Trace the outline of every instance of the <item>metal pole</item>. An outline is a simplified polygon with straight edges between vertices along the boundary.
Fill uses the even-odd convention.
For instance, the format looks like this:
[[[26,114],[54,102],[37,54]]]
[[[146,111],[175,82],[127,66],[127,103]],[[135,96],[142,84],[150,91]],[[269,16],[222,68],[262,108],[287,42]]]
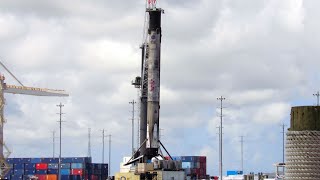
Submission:
[[[111,175],[111,134],[109,134],[109,155],[108,162],[109,160],[108,165],[108,171],[109,177],[111,177],[110,173]]]
[[[104,136],[105,138],[104,132],[104,128],[102,131],[102,165],[104,162]]]
[[[136,103],[133,99],[131,103],[130,101],[129,104],[132,104],[132,156],[134,153],[134,107]]]
[[[282,123],[282,128],[283,140],[283,144],[282,142],[283,146],[283,148],[282,151],[283,149],[282,156],[282,162],[285,163],[285,126],[287,125],[283,124]],[[283,166],[283,173],[284,175],[285,167],[285,166]]]
[[[225,100],[225,98],[223,98],[223,96],[220,97],[216,99],[219,100],[220,100],[220,179],[222,180],[223,176],[223,152],[222,152],[223,150],[222,145],[223,147],[223,142],[222,144],[223,138],[223,134],[222,136],[223,132],[222,119],[223,116],[222,113],[223,115],[222,111],[223,107],[222,104],[223,100]]]
[[[91,128],[88,128],[88,157],[91,157]]]
[[[55,131],[52,131],[53,135],[53,159],[55,156]]]
[[[241,171],[243,172],[244,171],[243,168],[243,137],[245,136],[240,136],[241,138]]]
[[[59,175],[58,180],[61,180],[61,139],[62,135],[61,137],[62,131],[61,133],[62,127],[61,128],[62,122],[62,107],[65,105],[62,105],[61,101],[59,105],[57,105],[60,109],[59,118],[60,116],[59,121],[59,127],[60,133],[59,131],[60,136],[59,138],[60,142],[59,143],[59,165],[58,163],[59,167],[58,166]]]

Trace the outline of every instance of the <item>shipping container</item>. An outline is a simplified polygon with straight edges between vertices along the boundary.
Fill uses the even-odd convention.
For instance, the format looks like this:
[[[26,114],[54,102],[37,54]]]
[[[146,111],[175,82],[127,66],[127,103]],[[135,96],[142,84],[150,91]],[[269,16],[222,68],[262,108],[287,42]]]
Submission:
[[[49,163],[48,165],[48,169],[59,169],[59,167],[58,163]]]
[[[59,158],[44,158],[40,161],[42,161],[42,163],[48,163],[46,164],[53,163],[59,163]]]
[[[103,164],[92,163],[93,167],[93,169],[101,169],[102,165]]]
[[[69,157],[67,158],[61,158],[61,162],[64,163],[91,163],[91,158],[85,157]]]
[[[37,163],[36,165],[36,169],[39,170],[44,170],[48,169],[48,164],[44,163]]]
[[[58,179],[56,174],[50,174],[46,176],[47,180],[57,180]]]
[[[206,163],[206,156],[199,156],[199,162],[202,163]]]
[[[57,169],[48,169],[47,172],[47,174],[58,174],[59,172],[59,170]]]
[[[36,170],[34,169],[25,169],[24,171],[24,175],[34,175],[36,172]]]
[[[29,163],[25,163],[24,165],[24,169],[35,169],[36,165],[37,164]]]
[[[70,169],[61,169],[61,175],[70,175],[71,171],[70,173]]]
[[[14,180],[22,180],[23,179],[23,175],[11,175],[11,178],[9,179]]]
[[[13,175],[14,173],[14,169],[13,168],[9,170],[7,174],[8,175]]]
[[[24,180],[32,180],[33,175],[23,175],[22,178]]]
[[[69,163],[61,163],[61,167],[60,165],[61,169],[70,169],[71,168],[71,164]]]
[[[14,171],[14,175],[24,175],[24,169],[15,169]]]
[[[87,176],[92,179],[90,180],[99,180],[98,176],[96,175],[91,175]]]
[[[101,169],[94,169],[93,172],[94,175],[101,175]]]
[[[19,161],[19,163],[31,163],[31,158],[20,158]]]
[[[39,169],[37,169],[36,172],[36,174],[42,175],[47,174],[47,170]]]
[[[227,176],[232,175],[242,175],[243,173],[243,171],[232,170],[228,170],[227,172]]]
[[[72,169],[71,171],[71,175],[83,175],[83,170],[81,169]]]
[[[70,175],[61,175],[61,180],[71,180]]]
[[[191,166],[191,162],[182,162],[182,168],[184,169],[189,168],[193,168]]]
[[[190,173],[191,175],[191,169],[190,168],[186,168],[185,170],[184,168],[185,174],[189,175]]]
[[[42,175],[36,174],[38,175],[34,175],[39,179],[37,180],[46,180],[47,176],[48,175]]]
[[[11,175],[8,174],[4,176],[4,179],[10,180],[11,179]]]
[[[15,163],[14,165],[13,163],[13,168],[16,169],[24,169],[24,164],[22,163]]]
[[[12,158],[7,158],[6,161],[7,163],[12,164],[14,163]]]
[[[41,163],[41,158],[31,158],[31,161],[29,162],[34,163]]]
[[[81,180],[82,178],[82,176],[78,175],[70,175],[70,180]]]
[[[83,163],[71,163],[71,169],[80,169],[84,168]]]

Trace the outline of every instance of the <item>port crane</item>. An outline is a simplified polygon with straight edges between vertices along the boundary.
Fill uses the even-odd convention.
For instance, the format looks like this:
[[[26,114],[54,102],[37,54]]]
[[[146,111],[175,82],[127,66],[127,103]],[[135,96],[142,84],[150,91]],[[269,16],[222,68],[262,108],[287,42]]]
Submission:
[[[56,96],[60,97],[67,96],[69,95],[63,90],[59,90],[43,88],[30,87],[24,86],[2,62],[0,62],[0,64],[17,82],[21,85],[9,85],[5,83],[5,76],[1,74],[0,75],[0,177],[1,179],[7,174],[10,169],[9,165],[7,163],[5,159],[9,157],[11,153],[7,146],[6,145],[5,146],[3,133],[5,120],[4,115],[4,108],[5,102],[4,93],[19,94],[25,95],[42,96]]]

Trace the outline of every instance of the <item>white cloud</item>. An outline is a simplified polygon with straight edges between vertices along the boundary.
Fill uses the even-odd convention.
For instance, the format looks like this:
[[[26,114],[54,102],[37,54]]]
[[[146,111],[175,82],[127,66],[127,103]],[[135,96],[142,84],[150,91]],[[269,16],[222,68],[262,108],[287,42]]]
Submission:
[[[274,124],[278,123],[280,124],[283,118],[285,118],[289,113],[290,115],[290,105],[286,103],[281,103],[281,102],[279,103],[273,103],[265,105],[259,107],[255,114],[253,114],[253,120],[258,123],[265,124]]]

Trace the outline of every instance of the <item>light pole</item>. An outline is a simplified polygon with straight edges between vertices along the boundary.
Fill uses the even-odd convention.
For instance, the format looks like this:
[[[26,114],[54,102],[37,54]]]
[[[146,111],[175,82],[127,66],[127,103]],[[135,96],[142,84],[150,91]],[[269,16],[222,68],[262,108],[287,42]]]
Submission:
[[[137,101],[131,100],[133,101],[129,102],[129,104],[132,104],[132,155],[134,155],[134,109],[136,102]]]
[[[64,106],[60,101],[60,104],[56,106],[60,107],[58,108],[60,109],[59,116],[60,117],[58,123],[59,121],[59,128],[60,132],[58,133],[60,134],[59,141],[60,139],[59,146],[59,164],[58,162],[59,168],[58,166],[59,175],[58,180],[61,180],[61,136],[62,138],[61,133],[62,135],[61,131],[62,127],[61,128],[62,122],[62,113],[63,115],[62,111],[62,107]]]
[[[223,100],[224,100],[226,99],[222,96],[221,96],[218,98],[216,99],[220,101],[220,158],[219,156],[220,162],[220,179],[222,180],[223,175],[222,171],[223,173],[223,153],[222,150],[223,152],[222,144],[223,146],[222,140],[223,142],[223,135],[222,137],[223,132],[222,119],[223,115],[222,112],[223,108],[222,104]]]

